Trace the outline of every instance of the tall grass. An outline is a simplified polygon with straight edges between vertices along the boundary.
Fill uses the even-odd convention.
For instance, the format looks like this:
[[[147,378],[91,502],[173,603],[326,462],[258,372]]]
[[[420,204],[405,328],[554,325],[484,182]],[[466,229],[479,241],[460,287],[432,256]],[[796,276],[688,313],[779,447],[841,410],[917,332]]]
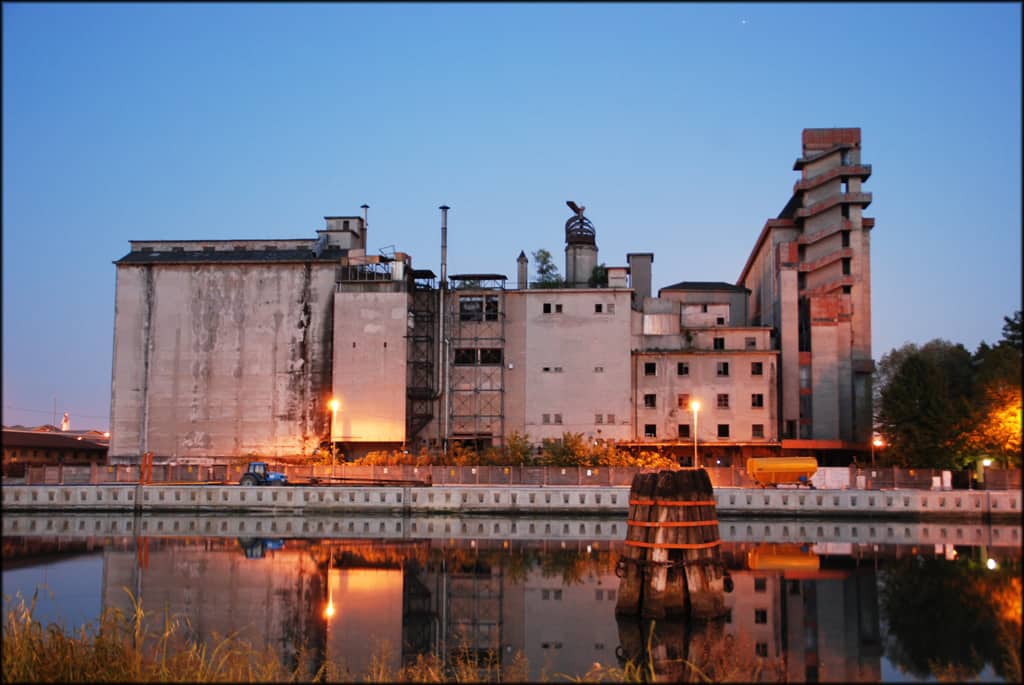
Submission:
[[[312,654],[301,650],[293,668],[285,665],[274,648],[255,646],[233,634],[225,636],[214,634],[208,642],[197,640],[187,620],[164,614],[160,632],[145,631],[146,610],[126,587],[132,605],[128,614],[116,608],[107,608],[96,622],[82,626],[75,634],[54,623],[44,626],[34,616],[39,590],[28,603],[18,594],[13,604],[5,598],[2,650],[2,682],[184,682],[205,683],[222,682],[255,683],[263,682],[472,683],[530,682],[529,663],[520,651],[503,664],[495,652],[481,652],[464,646],[446,661],[433,654],[420,655],[404,666],[394,668],[393,647],[385,641],[374,646],[366,673],[355,674],[334,661],[315,662]],[[684,662],[653,656],[664,652],[652,623],[640,661],[626,661],[615,667],[596,663],[582,676],[556,674],[553,679],[564,682],[653,682],[675,674],[690,682],[780,682],[786,678],[781,661],[739,657],[752,651],[747,644],[737,645],[731,636],[708,641]],[[538,680],[546,682],[550,677],[543,672]]]

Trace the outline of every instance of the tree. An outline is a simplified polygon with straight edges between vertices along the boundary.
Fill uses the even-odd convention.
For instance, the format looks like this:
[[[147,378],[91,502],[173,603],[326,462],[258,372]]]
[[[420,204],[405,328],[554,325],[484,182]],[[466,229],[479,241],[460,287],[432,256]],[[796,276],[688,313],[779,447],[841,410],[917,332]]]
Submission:
[[[554,263],[550,252],[542,248],[532,253],[533,258],[536,265],[537,281],[538,287],[545,288],[552,288],[561,287],[564,283],[558,272],[558,268]]]
[[[886,459],[901,465],[928,468],[958,468],[964,464],[964,456],[958,448],[957,441],[963,419],[969,414],[971,383],[971,358],[965,347],[934,339],[919,349],[910,343],[885,356],[879,366],[883,374],[879,384],[878,425],[888,444]]]
[[[1004,317],[1003,336],[1003,342],[1020,351],[1024,350],[1024,325],[1022,325],[1022,310],[1017,310],[1012,317]]]
[[[595,287],[607,287],[608,283],[608,277],[606,264],[602,263],[593,268],[592,273],[588,281],[588,286],[592,288]]]

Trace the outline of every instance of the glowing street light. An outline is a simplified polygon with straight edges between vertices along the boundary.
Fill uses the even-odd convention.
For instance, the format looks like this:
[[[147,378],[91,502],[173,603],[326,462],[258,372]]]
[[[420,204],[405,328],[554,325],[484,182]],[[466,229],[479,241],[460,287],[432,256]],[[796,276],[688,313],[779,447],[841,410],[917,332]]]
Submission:
[[[698,412],[700,408],[700,403],[696,400],[692,400],[690,404],[694,418],[694,458],[693,460],[695,469],[699,467],[697,446],[698,424]]]
[[[882,448],[885,444],[881,437],[875,436],[872,441],[871,446],[871,463],[874,468],[875,462],[875,452],[876,448]]]
[[[332,413],[332,416],[330,428],[330,444],[332,460],[332,469],[335,461],[335,450],[334,433],[337,414],[340,404],[338,399],[333,397],[328,401],[328,406]]]

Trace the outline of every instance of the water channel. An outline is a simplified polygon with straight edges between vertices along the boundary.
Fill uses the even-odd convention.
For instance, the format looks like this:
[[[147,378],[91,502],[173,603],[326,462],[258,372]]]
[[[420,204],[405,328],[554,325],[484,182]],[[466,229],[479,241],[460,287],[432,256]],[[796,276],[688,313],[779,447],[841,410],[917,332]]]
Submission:
[[[726,615],[714,622],[654,622],[616,616],[617,562],[623,550],[623,519],[536,519],[535,536],[511,538],[492,519],[419,517],[400,526],[401,534],[373,535],[385,526],[376,519],[345,518],[339,535],[329,521],[313,527],[328,531],[281,537],[195,535],[196,517],[163,516],[149,535],[123,535],[133,518],[110,515],[9,515],[4,516],[3,583],[5,606],[40,589],[34,618],[72,628],[95,619],[105,607],[131,611],[132,596],[139,599],[158,632],[165,614],[188,618],[190,636],[202,641],[233,633],[256,645],[271,645],[287,664],[305,646],[319,661],[332,660],[361,681],[375,652],[394,670],[421,654],[453,655],[461,648],[499,655],[504,664],[522,654],[531,680],[563,681],[581,676],[596,665],[621,667],[627,658],[637,658],[650,635],[694,663],[725,660],[736,667],[754,667],[793,682],[912,682],[954,677],[959,680],[1020,682],[1021,616],[1020,526],[942,528],[944,542],[933,543],[934,534],[906,527],[908,538],[897,544],[864,542],[866,532],[888,524],[871,522],[721,520],[721,558],[730,579],[725,596]]]

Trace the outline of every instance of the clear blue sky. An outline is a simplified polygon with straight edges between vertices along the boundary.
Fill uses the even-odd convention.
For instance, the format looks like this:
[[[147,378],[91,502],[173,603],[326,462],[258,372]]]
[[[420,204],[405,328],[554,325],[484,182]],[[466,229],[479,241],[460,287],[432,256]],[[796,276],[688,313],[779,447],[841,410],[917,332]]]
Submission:
[[[619,266],[628,252],[654,252],[654,289],[683,280],[736,280],[765,220],[776,216],[791,195],[803,127],[862,127],[864,160],[874,168],[865,189],[873,193],[873,346],[876,359],[898,345],[941,337],[973,348],[1000,338],[1003,318],[1021,306],[1021,7],[1016,4],[307,4],[3,4],[3,424],[41,424],[69,410],[73,429],[108,426],[116,258],[126,255],[131,239],[313,238],[325,215],[356,214],[370,204],[369,249],[393,246],[412,255],[415,267],[439,270],[439,204],[449,204],[449,273],[498,272],[515,279],[515,257],[544,247],[561,260],[567,199],[582,203],[596,226],[601,262]]]

